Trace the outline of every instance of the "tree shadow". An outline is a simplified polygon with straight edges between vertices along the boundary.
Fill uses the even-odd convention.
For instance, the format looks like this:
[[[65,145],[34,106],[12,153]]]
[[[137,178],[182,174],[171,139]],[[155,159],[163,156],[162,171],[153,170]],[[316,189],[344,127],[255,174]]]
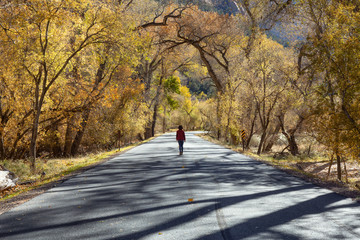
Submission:
[[[67,181],[43,195],[36,197],[33,201],[0,216],[0,239],[55,239],[65,236],[80,239],[138,239],[151,238],[159,233],[190,225],[201,219],[214,215],[214,221],[219,224],[219,228],[195,234],[193,238],[182,239],[242,239],[246,238],[279,239],[305,239],[307,233],[316,230],[306,228],[310,225],[294,225],[305,229],[291,230],[282,228],[297,221],[321,215],[325,217],[324,212],[345,211],[349,219],[345,229],[340,231],[318,232],[313,236],[326,236],[330,239],[344,238],[343,231],[353,234],[355,240],[359,235],[359,204],[346,202],[342,196],[323,190],[271,167],[216,145],[211,144],[189,134],[186,155],[179,157],[170,152],[177,149],[177,144],[174,140],[174,134],[167,134],[141,146],[141,151],[134,149]],[[256,214],[247,214],[247,207],[256,208],[255,203],[261,211]],[[188,202],[187,199],[190,194],[196,195],[193,202]],[[119,228],[131,228],[118,232]],[[194,231],[188,228],[183,231]],[[264,203],[265,207],[259,205]]]

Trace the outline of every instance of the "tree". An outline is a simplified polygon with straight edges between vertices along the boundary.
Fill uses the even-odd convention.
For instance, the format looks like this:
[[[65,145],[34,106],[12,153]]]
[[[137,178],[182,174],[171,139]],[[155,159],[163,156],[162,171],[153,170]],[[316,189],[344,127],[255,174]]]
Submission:
[[[172,28],[173,34],[163,41],[162,43],[167,44],[169,49],[171,49],[181,45],[188,45],[194,47],[197,51],[210,76],[219,92],[223,91],[224,84],[220,78],[220,74],[229,74],[229,69],[228,50],[234,43],[236,33],[231,31],[232,17],[225,15],[219,15],[215,13],[203,12],[194,7],[183,12],[182,16],[178,19],[174,19],[169,28]]]
[[[157,13],[152,21],[144,23],[137,28],[142,35],[147,34],[149,41],[146,47],[147,53],[143,55],[139,65],[137,66],[138,76],[144,82],[145,86],[144,93],[145,101],[148,106],[150,118],[144,136],[147,138],[154,136],[158,113],[164,94],[163,84],[165,79],[174,74],[174,72],[180,69],[188,64],[191,58],[191,54],[179,54],[180,50],[180,45],[176,48],[168,48],[168,46],[164,44],[164,39],[173,34],[172,28],[168,27],[171,21],[181,17],[183,13],[188,7],[186,6],[178,6],[170,4],[164,7],[160,13]]]
[[[307,16],[306,20],[309,21],[312,27],[308,34],[308,40],[303,50],[303,58],[308,59],[312,64],[311,66],[320,78],[316,84],[316,94],[313,99],[314,106],[312,119],[314,128],[318,141],[322,143],[330,149],[336,156],[338,168],[338,179],[341,180],[341,167],[340,162],[344,156],[358,156],[359,150],[353,146],[358,146],[359,142],[359,119],[355,116],[359,116],[358,100],[359,82],[359,67],[358,63],[359,44],[357,40],[359,36],[357,31],[359,20],[358,5],[348,1],[343,2],[335,1],[309,1],[301,1],[301,6]]]
[[[261,128],[261,138],[258,147],[257,154],[263,152],[266,146],[266,140],[268,136],[268,131],[269,127],[272,122],[284,92],[287,89],[289,80],[284,73],[289,60],[283,57],[286,56],[284,49],[281,45],[275,43],[268,39],[264,35],[258,48],[254,49],[249,58],[250,59],[248,70],[249,76],[245,81],[247,82],[248,86],[252,93],[256,111]]]
[[[83,9],[84,18],[78,17],[77,23],[83,35],[75,35],[75,47],[72,51],[63,46],[70,40],[68,35],[64,35],[63,39],[59,38],[61,32],[67,32],[67,27],[74,23],[68,21],[75,17],[73,12],[69,11],[72,5],[67,5],[66,1],[55,3],[44,2],[40,1],[33,1],[30,6],[23,9],[34,17],[34,21],[28,22],[28,28],[33,32],[27,32],[34,41],[32,46],[25,45],[26,51],[23,61],[23,66],[34,85],[34,115],[30,148],[30,153],[32,161],[32,167],[35,171],[36,147],[40,117],[45,99],[49,91],[56,81],[60,81],[62,74],[72,59],[83,49],[90,45],[101,41],[104,33],[104,27],[98,24],[99,12],[93,10]],[[60,20],[63,28],[59,27]],[[53,60],[56,55],[56,61]],[[23,42],[26,43],[26,38]]]
[[[25,100],[29,101],[25,104],[24,111],[20,112],[23,117],[18,118],[18,123],[23,123],[21,130],[14,139],[13,151],[17,144],[30,130],[25,125],[31,119],[31,127],[30,154],[33,170],[35,167],[36,151],[40,129],[53,132],[57,131],[56,126],[73,112],[83,111],[84,117],[96,100],[100,99],[104,90],[108,85],[113,74],[122,61],[129,61],[132,57],[121,52],[120,57],[118,52],[114,55],[116,51],[127,48],[126,43],[135,38],[126,33],[126,27],[119,27],[119,13],[124,5],[113,5],[109,2],[99,5],[95,2],[89,1],[85,3],[62,1],[51,2],[40,0],[25,3],[23,1],[7,2],[1,9],[2,14],[1,23],[1,39],[6,41],[7,47],[12,51],[14,58],[11,62],[6,63],[7,71],[2,74],[3,79],[20,79],[17,84],[24,88],[12,89],[10,84],[3,88],[11,91],[20,90]],[[76,77],[81,76],[91,68],[84,69],[81,65],[82,60],[80,56],[84,52],[83,58],[89,57],[96,52],[98,66],[93,86],[89,85],[84,78],[73,81]],[[85,97],[83,106],[75,106],[82,97]],[[65,89],[71,90],[71,86],[75,86],[75,91],[71,91],[74,95],[69,94]],[[3,119],[6,119],[7,110],[2,110]],[[78,100],[71,106],[72,100],[74,96]],[[48,122],[51,127],[43,126]],[[76,87],[82,87],[79,91]]]
[[[124,70],[124,66],[131,66],[137,64],[137,54],[136,47],[142,44],[136,33],[131,30],[132,27],[129,23],[129,19],[123,19],[123,10],[122,6],[110,5],[106,8],[102,9],[103,18],[101,23],[106,29],[106,36],[104,36],[104,42],[94,45],[88,48],[84,56],[89,56],[89,58],[85,57],[82,66],[83,75],[90,76],[91,80],[85,81],[76,87],[86,91],[82,91],[83,99],[81,103],[81,121],[71,146],[71,155],[77,154],[80,144],[86,129],[87,123],[89,120],[92,109],[97,105],[100,99],[103,99],[107,88],[113,84],[117,84],[120,75],[119,70]]]

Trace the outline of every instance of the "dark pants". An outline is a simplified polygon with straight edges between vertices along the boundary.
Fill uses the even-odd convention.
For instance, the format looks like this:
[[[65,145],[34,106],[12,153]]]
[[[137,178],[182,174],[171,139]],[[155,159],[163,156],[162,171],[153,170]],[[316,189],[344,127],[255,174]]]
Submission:
[[[178,140],[179,146],[179,151],[182,152],[183,152],[183,148],[184,140]]]

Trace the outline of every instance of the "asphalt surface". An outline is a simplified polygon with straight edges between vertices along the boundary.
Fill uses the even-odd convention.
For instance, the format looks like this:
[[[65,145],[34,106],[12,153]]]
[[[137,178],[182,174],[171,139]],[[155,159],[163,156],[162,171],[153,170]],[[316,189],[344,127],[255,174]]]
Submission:
[[[74,177],[28,202],[0,215],[0,239],[115,239],[185,240],[190,239],[201,240],[274,239],[360,239],[360,205],[352,200],[305,182],[247,157],[206,141],[188,132],[183,155],[179,157],[174,133],[166,134],[116,157],[105,163]]]

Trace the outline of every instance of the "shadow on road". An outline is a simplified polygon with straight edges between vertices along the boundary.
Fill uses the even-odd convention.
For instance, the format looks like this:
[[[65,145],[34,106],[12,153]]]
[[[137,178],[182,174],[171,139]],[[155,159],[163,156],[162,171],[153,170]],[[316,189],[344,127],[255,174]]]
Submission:
[[[77,176],[46,193],[46,198],[39,197],[32,200],[37,203],[33,206],[20,208],[0,216],[0,238],[24,239],[24,236],[36,236],[40,239],[46,239],[53,234],[79,230],[78,239],[92,238],[107,239],[143,239],[184,225],[206,216],[220,209],[230,209],[234,206],[239,206],[234,214],[238,216],[237,220],[228,222],[226,226],[195,237],[192,239],[218,239],[219,233],[227,240],[262,236],[274,239],[304,239],[302,232],[310,229],[299,229],[295,232],[283,231],[281,227],[299,219],[303,220],[327,212],[335,212],[341,209],[352,209],[349,223],[344,230],[356,236],[359,232],[360,204],[348,202],[339,204],[344,198],[334,193],[326,191],[310,197],[305,195],[313,191],[317,191],[315,186],[287,175],[279,171],[216,145],[205,142],[201,139],[190,135],[185,147],[185,156],[177,156],[177,145],[173,135],[169,134],[158,138],[142,146],[142,152],[134,149],[81,175]],[[149,216],[158,216],[167,212],[173,212],[183,208],[189,208],[189,204],[194,208],[189,211],[170,215],[166,220],[154,219],[155,224],[134,227],[135,231],[114,232],[110,225],[125,226],[134,219]],[[255,200],[264,204],[267,211],[253,216],[244,214],[248,209],[242,209],[241,206]],[[218,186],[222,194],[196,199],[191,203],[187,202],[184,194],[189,191],[204,193],[215,191],[214,186]],[[278,196],[297,196],[293,200],[288,199],[285,205],[267,201]],[[341,232],[327,232],[328,239],[340,239],[344,237]],[[79,229],[86,229],[83,234]],[[55,234],[48,239],[56,238]],[[107,224],[105,227],[96,227]]]

